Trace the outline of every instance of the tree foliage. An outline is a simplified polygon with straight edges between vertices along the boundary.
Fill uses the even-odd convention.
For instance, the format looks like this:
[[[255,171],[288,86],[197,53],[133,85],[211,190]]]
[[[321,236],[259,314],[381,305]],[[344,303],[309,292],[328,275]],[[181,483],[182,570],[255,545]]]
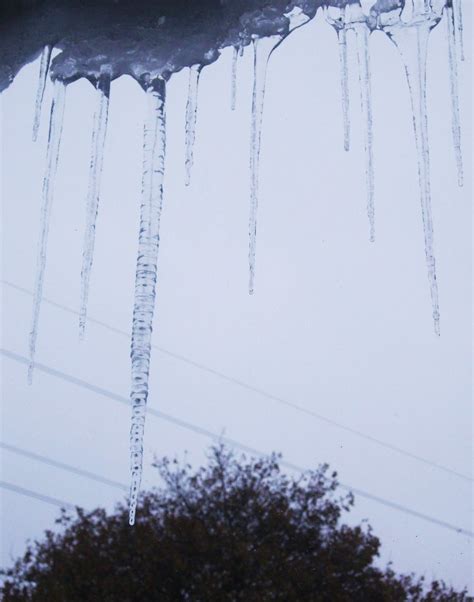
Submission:
[[[390,566],[383,570],[375,565],[380,543],[368,525],[351,527],[341,523],[341,515],[353,506],[352,495],[337,497],[337,473],[329,475],[327,464],[295,478],[281,472],[276,455],[263,459],[239,457],[222,446],[211,448],[207,465],[195,471],[190,465],[164,459],[155,464],[161,477],[161,487],[142,495],[136,526],[128,527],[128,508],[121,503],[111,515],[101,508],[88,513],[77,507],[75,514],[63,512],[58,521],[59,529],[47,531],[43,540],[30,545],[23,557],[4,573],[3,601],[77,602],[92,601],[111,602],[160,601],[225,602],[230,601],[263,602],[270,601],[301,602],[472,601],[465,592],[457,593],[438,581],[427,587],[421,578],[396,575]]]

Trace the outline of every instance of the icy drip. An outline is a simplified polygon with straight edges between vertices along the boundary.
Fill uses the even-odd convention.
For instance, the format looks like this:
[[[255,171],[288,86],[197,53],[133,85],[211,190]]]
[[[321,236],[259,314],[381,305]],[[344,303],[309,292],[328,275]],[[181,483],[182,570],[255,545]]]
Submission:
[[[356,38],[360,89],[361,107],[363,118],[365,122],[364,133],[364,137],[366,168],[367,206],[367,212],[369,220],[370,234],[370,240],[372,243],[375,239],[374,179],[373,135],[372,103],[371,100],[371,79],[370,70],[369,39],[370,31],[365,23],[358,23],[353,25]]]
[[[237,65],[239,54],[239,47],[234,45],[233,50],[232,58],[231,77],[231,110],[234,111],[236,106],[237,80]]]
[[[94,117],[88,191],[86,206],[86,220],[84,238],[83,258],[81,276],[81,290],[79,320],[79,337],[83,338],[86,324],[90,279],[94,251],[96,224],[99,202],[100,186],[108,117],[110,86],[110,75],[105,73],[98,78],[96,89],[96,99],[97,105]]]
[[[275,35],[267,38],[253,38],[254,58],[254,68],[251,121],[250,168],[250,177],[251,181],[250,196],[249,239],[249,294],[253,294],[254,290],[256,247],[256,240],[258,197],[259,160],[260,156],[261,134],[267,66],[271,52],[281,40],[283,36]]]
[[[129,523],[134,524],[142,473],[143,453],[143,442],[148,386],[152,329],[155,301],[159,244],[159,231],[162,207],[166,136],[165,135],[165,80],[157,79],[147,91],[147,115],[144,128],[142,197],[141,202],[139,241],[136,272],[131,349],[131,368],[132,378],[131,393],[132,419],[130,435],[131,477]]]
[[[450,74],[451,101],[452,117],[452,130],[453,140],[457,170],[458,185],[463,186],[463,163],[461,145],[461,136],[458,85],[458,78],[457,55],[456,44],[455,25],[453,8],[449,4],[446,8],[446,17],[448,40],[449,68]]]
[[[439,322],[440,318],[434,249],[430,183],[430,164],[427,122],[426,91],[426,68],[427,50],[429,34],[433,24],[426,17],[408,24],[400,24],[387,28],[387,33],[398,48],[405,68],[410,94],[412,108],[413,122],[418,158],[418,169],[425,247],[425,253],[429,280],[435,333],[440,334]]]
[[[35,103],[35,109],[33,125],[33,131],[32,135],[33,141],[37,140],[40,123],[43,100],[51,57],[52,49],[52,45],[46,45],[41,53],[38,85]]]
[[[343,124],[344,146],[345,151],[349,151],[350,147],[350,112],[349,101],[348,78],[348,66],[347,43],[347,29],[344,27],[337,32],[338,39],[340,66],[341,80],[341,98],[342,102]]]
[[[460,57],[461,61],[465,61],[464,48],[463,23],[462,0],[453,0],[454,16],[455,28],[456,26],[460,53]]]
[[[54,84],[54,93],[51,107],[46,164],[46,169],[43,181],[40,221],[40,231],[38,247],[36,276],[34,290],[32,324],[29,336],[29,353],[28,384],[32,383],[40,311],[45,271],[50,217],[54,191],[54,185],[58,162],[65,105],[66,85],[57,79]]]
[[[191,172],[194,160],[194,148],[197,113],[198,88],[201,65],[194,65],[190,68],[189,75],[188,97],[186,109],[185,138],[185,185],[189,186],[191,179]]]

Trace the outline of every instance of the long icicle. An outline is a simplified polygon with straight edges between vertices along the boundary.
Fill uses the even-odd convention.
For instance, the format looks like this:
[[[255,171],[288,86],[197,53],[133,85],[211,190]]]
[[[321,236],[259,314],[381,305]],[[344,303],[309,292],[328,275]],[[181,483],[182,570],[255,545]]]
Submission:
[[[251,182],[250,191],[249,241],[249,294],[253,294],[254,290],[255,272],[257,216],[258,202],[259,159],[260,155],[262,122],[267,68],[269,58],[272,51],[281,39],[281,36],[271,36],[267,38],[257,38],[253,39],[254,57],[254,70],[252,100],[251,125],[250,164],[250,178]]]
[[[452,131],[457,173],[458,185],[463,187],[463,162],[461,144],[461,131],[458,86],[458,70],[454,13],[452,5],[446,5],[446,16],[448,43],[449,67],[451,98],[452,122]]]
[[[54,93],[51,107],[46,164],[46,169],[43,181],[39,239],[37,257],[37,266],[33,302],[32,324],[29,336],[29,351],[28,384],[32,383],[40,311],[46,263],[49,226],[54,190],[54,186],[58,163],[65,105],[66,85],[57,79],[54,84]]]
[[[464,40],[463,21],[462,0],[453,0],[453,4],[455,25],[457,30],[457,36],[459,45],[460,55],[460,60],[464,62],[465,58],[464,49]]]
[[[194,152],[195,132],[197,116],[197,110],[198,90],[199,78],[201,70],[201,66],[197,64],[191,67],[189,71],[189,77],[188,96],[186,110],[185,135],[185,185],[189,186],[191,179],[191,172],[194,161]]]
[[[40,64],[38,84],[37,92],[35,102],[35,107],[32,137],[33,141],[37,140],[41,117],[42,106],[49,68],[52,50],[52,45],[45,45],[42,52],[40,60]]]
[[[440,335],[440,321],[438,291],[434,250],[433,227],[431,203],[429,143],[428,139],[426,93],[426,73],[427,51],[429,35],[432,24],[426,21],[420,21],[410,26],[406,25],[393,28],[389,35],[398,48],[403,61],[409,88],[412,108],[413,122],[418,158],[418,169],[422,215],[424,232],[425,254],[429,281],[435,334]]]
[[[132,378],[131,393],[132,417],[130,436],[131,478],[129,519],[130,525],[134,524],[142,473],[143,455],[143,443],[148,387],[152,330],[156,291],[157,273],[157,264],[160,238],[159,233],[162,208],[166,137],[165,94],[165,81],[157,78],[147,90],[147,115],[144,128],[142,197],[141,202],[139,239],[136,272],[131,348],[131,374]]]
[[[239,46],[234,46],[233,49],[232,59],[231,74],[231,110],[234,111],[236,107],[237,85],[237,65],[239,54]]]
[[[364,126],[364,139],[366,162],[367,211],[369,222],[371,243],[375,240],[375,212],[374,193],[375,189],[374,182],[373,130],[372,104],[371,95],[371,79],[370,66],[369,43],[369,29],[365,23],[358,23],[354,25],[354,30],[356,38],[359,73],[360,94],[362,115],[365,122]]]
[[[82,340],[84,336],[87,317],[87,308],[89,292],[91,270],[93,261],[95,239],[96,223],[99,203],[100,187],[108,117],[110,90],[110,74],[105,72],[98,77],[96,88],[96,100],[97,104],[94,117],[88,191],[86,206],[86,217],[81,278],[81,289],[79,319],[79,335]]]
[[[344,27],[337,31],[338,39],[340,65],[341,87],[341,95],[343,119],[344,150],[349,152],[350,146],[350,110],[349,101],[348,78],[348,63],[347,40],[347,29]]]

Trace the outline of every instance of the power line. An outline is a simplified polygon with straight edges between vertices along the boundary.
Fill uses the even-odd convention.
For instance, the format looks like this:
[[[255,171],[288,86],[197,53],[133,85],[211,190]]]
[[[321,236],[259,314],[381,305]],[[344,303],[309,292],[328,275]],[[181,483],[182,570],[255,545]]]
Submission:
[[[474,532],[457,526],[437,518],[417,511],[405,506],[343,483],[338,483],[341,488],[369,500],[447,529],[474,538]],[[149,407],[146,413],[211,439],[221,441],[233,447],[256,456],[264,457],[268,455],[261,451],[231,438],[219,435],[204,428]],[[35,369],[42,372],[112,400],[129,406],[129,399],[73,376],[40,363],[35,363]],[[21,364],[28,365],[29,360],[25,357],[8,350],[0,348],[0,353],[6,357]],[[304,472],[308,469],[283,460],[279,464],[293,471]]]
[[[197,369],[213,375],[223,380],[274,402],[280,404],[344,431],[384,448],[466,481],[473,482],[473,478],[455,470],[375,437],[320,414],[310,409],[242,381],[184,356],[152,343],[153,348],[172,358],[185,363]],[[93,323],[122,336],[129,338],[130,334],[104,322],[88,316],[88,322]],[[77,311],[49,299],[43,297],[42,302],[74,315],[79,315]],[[32,296],[32,292],[7,280],[1,279],[2,284],[20,292]]]
[[[0,483],[0,487],[13,492],[19,494],[32,498],[36,499],[54,506],[61,508],[66,508],[74,510],[77,507],[72,504],[47,495],[44,495],[29,489],[18,486],[8,482],[2,480]]]
[[[46,456],[41,455],[7,443],[0,441],[0,447],[18,455],[21,455],[25,457],[69,472],[82,477],[88,478],[109,486],[123,490],[128,491],[128,487],[124,484],[83,469],[61,462]]]

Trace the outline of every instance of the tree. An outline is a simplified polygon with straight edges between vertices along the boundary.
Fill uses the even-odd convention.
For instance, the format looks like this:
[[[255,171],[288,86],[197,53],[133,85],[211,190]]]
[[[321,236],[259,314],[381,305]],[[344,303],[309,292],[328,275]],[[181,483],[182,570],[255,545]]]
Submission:
[[[426,588],[422,578],[396,575],[390,566],[383,570],[374,565],[381,544],[368,525],[350,527],[341,523],[341,515],[353,506],[352,495],[337,497],[337,473],[329,475],[327,464],[295,478],[280,472],[277,455],[264,459],[240,458],[222,446],[211,448],[208,464],[195,471],[188,465],[165,459],[155,463],[161,477],[161,487],[142,495],[136,525],[128,526],[128,508],[121,503],[111,515],[101,508],[88,513],[78,507],[74,516],[63,511],[58,521],[60,530],[46,532],[44,540],[34,543],[12,567],[4,572],[3,601],[79,602],[90,601],[112,602],[159,601],[225,602],[229,601],[264,602],[268,601],[303,602],[464,601],[473,599],[435,582]]]

